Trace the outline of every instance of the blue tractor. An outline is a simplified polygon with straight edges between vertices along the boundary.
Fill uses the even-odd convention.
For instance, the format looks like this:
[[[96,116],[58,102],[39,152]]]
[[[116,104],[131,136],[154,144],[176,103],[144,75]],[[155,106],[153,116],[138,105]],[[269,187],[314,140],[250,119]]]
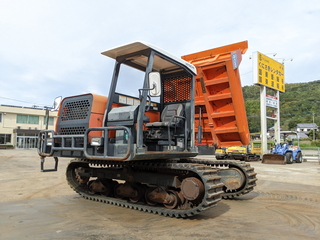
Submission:
[[[290,143],[280,144],[280,143],[275,145],[275,146],[272,150],[272,154],[279,155],[279,161],[281,159],[285,162],[283,163],[292,164],[294,160],[297,163],[302,163],[302,154],[301,150],[299,146],[293,146],[291,141],[288,142]]]
[[[284,137],[284,139],[286,143],[282,144],[281,143],[275,144],[275,146],[271,149],[271,153],[269,154],[264,154],[262,158],[262,163],[271,164],[292,164],[294,160],[297,163],[302,163],[302,154],[301,150],[299,146],[299,136],[297,132],[291,131],[282,131],[280,132]],[[291,138],[286,139],[287,135],[292,135],[295,134],[298,141],[298,146],[293,146],[293,140],[291,140]]]

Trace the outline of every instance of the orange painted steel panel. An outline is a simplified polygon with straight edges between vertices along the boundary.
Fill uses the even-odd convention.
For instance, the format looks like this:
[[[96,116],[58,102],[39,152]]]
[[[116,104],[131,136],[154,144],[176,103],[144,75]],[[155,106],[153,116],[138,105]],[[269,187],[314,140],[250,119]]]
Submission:
[[[92,105],[90,113],[91,114],[90,116],[89,127],[101,127],[103,122],[103,118],[108,98],[107,97],[89,93],[90,94],[84,94],[68,97],[67,97],[60,103],[60,107],[58,111],[58,116],[61,116],[62,106],[64,100],[65,102],[65,99],[77,97],[77,96],[92,95]],[[58,124],[57,125],[56,123],[55,131],[57,132],[58,130]],[[58,122],[58,120],[57,119],[57,124]]]
[[[101,127],[103,126],[103,122],[106,106],[108,99],[107,97],[99,95],[93,94],[91,94],[93,97],[91,112],[90,120],[89,125],[90,129],[92,127]]]
[[[198,132],[198,126],[201,126],[203,130],[203,136],[200,145],[214,145],[217,147],[224,147],[246,145],[250,143],[250,136],[246,112],[242,90],[238,67],[242,58],[241,54],[244,54],[248,48],[248,41],[237,43],[196,53],[191,54],[181,57],[185,60],[197,67],[197,73],[195,91],[195,131]]]
[[[90,116],[89,125],[90,128],[97,127],[102,127],[103,125],[104,116],[108,99],[108,97],[90,93],[86,94],[84,94],[75,96],[67,97],[65,99],[69,98],[73,98],[79,96],[87,95],[91,95],[92,97],[92,104],[90,112]],[[144,114],[150,118],[150,122],[159,122],[160,120],[160,113],[156,111],[149,111]],[[92,136],[102,136],[102,132],[100,131],[91,131],[89,134],[89,140],[90,140]],[[127,106],[126,105],[118,103],[113,103],[111,108]],[[109,133],[109,137],[115,137],[115,131],[110,131]],[[60,116],[62,103],[61,103],[58,114],[58,116]],[[56,128],[55,130],[57,133],[58,129],[58,124],[56,124]]]

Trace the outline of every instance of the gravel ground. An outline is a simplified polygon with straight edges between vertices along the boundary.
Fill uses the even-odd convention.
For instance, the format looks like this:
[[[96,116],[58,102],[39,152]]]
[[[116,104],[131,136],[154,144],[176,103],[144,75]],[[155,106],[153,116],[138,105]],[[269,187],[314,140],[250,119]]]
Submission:
[[[58,172],[40,173],[40,160],[35,150],[0,150],[0,239],[165,239],[309,239],[319,239],[320,232],[320,166],[317,161],[288,165],[268,165],[257,162],[249,163],[256,169],[258,181],[257,185],[253,192],[233,200],[222,200],[215,207],[189,219],[178,219],[165,217],[139,211],[87,200],[80,197],[67,185],[65,178],[65,170],[69,159],[61,159],[59,163]],[[54,160],[50,158],[46,160],[46,167],[53,167]]]

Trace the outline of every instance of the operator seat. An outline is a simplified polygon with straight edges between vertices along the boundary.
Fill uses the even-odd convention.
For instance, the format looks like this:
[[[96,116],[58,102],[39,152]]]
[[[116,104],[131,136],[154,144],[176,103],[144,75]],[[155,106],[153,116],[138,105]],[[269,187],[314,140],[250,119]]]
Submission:
[[[181,125],[180,122],[182,122],[184,113],[183,109],[183,105],[180,103],[176,103],[178,104],[174,104],[166,105],[161,114],[161,122],[156,122],[148,123],[147,122],[146,127],[150,128],[155,127],[166,127],[170,125],[170,127],[178,127]]]

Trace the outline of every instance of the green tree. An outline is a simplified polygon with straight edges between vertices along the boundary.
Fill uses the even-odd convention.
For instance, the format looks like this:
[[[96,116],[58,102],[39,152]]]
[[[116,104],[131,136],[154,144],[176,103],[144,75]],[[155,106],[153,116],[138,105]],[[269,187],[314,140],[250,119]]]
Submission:
[[[320,127],[320,80],[310,81],[312,82],[286,84],[286,92],[280,94],[280,127],[284,130],[294,130],[294,129],[298,123],[313,123],[313,111],[314,113],[314,122]],[[259,86],[253,85],[255,86],[245,86],[242,88],[246,107],[250,132],[260,132],[260,93]],[[269,94],[273,91],[268,90],[267,93]]]
[[[295,128],[299,122],[297,120],[293,119],[289,121],[288,126],[289,130],[291,130],[295,129]]]

